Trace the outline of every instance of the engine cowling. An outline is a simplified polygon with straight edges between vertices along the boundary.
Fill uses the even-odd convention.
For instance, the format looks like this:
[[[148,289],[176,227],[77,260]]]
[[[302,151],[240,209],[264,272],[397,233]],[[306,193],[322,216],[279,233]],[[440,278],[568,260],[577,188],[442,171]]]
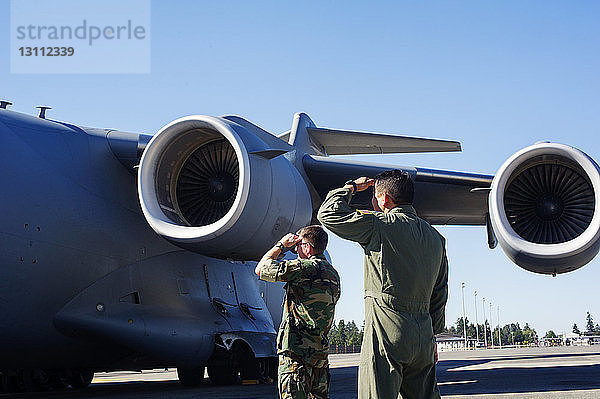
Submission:
[[[310,222],[312,214],[311,198],[305,182],[294,166],[282,154],[291,149],[286,143],[238,117],[215,117],[195,115],[178,119],[163,127],[149,142],[141,159],[138,174],[138,190],[142,210],[150,226],[164,238],[183,248],[210,256],[238,260],[258,258],[285,233],[296,230]]]
[[[572,271],[586,264],[596,256],[600,248],[600,170],[597,164],[583,152],[567,145],[552,143],[539,143],[523,149],[512,156],[502,165],[493,180],[489,200],[490,219],[494,233],[507,256],[518,265],[529,271],[546,274],[557,274]]]

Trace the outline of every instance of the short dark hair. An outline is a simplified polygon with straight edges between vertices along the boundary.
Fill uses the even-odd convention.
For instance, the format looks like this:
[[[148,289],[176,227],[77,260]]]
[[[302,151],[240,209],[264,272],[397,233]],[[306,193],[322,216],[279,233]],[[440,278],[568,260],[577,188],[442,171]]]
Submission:
[[[391,170],[385,171],[375,176],[375,189],[379,192],[384,192],[389,196],[396,205],[407,204],[412,204],[414,196],[414,188],[412,180],[408,172],[395,169],[396,170]]]
[[[324,252],[327,246],[328,240],[328,235],[322,227],[318,225],[310,225],[300,229],[296,234],[301,237],[313,247],[319,254]]]

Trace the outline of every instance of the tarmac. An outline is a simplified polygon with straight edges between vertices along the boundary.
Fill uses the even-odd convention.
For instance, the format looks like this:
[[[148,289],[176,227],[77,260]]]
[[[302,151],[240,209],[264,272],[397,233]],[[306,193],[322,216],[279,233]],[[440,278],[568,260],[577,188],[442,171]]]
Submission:
[[[466,398],[471,399],[539,399],[600,398],[600,346],[581,346],[577,347],[534,348],[510,348],[463,351],[441,352],[437,370],[438,385],[444,399]],[[213,386],[207,379],[201,387],[191,389],[182,387],[177,381],[176,371],[160,369],[135,373],[129,372],[97,373],[90,387],[82,391],[75,391],[17,394],[0,394],[0,399],[13,398],[33,399],[50,398],[54,399],[63,398],[72,399],[95,398],[126,399],[132,398],[155,399],[209,398],[214,399],[249,399],[278,398],[275,384],[220,386]],[[353,399],[357,397],[358,354],[339,354],[330,356],[332,379],[330,393],[331,399]]]

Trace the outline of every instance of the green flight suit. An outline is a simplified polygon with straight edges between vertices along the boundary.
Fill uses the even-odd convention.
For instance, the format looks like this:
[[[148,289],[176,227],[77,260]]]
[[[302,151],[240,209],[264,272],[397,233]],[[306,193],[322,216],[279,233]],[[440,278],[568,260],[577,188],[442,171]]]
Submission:
[[[403,398],[440,398],[436,382],[434,354],[434,333],[441,333],[444,326],[448,268],[444,238],[426,222],[418,217],[413,207],[409,205],[401,205],[386,213],[354,210],[349,205],[352,191],[343,188],[330,191],[316,216],[323,225],[340,237],[359,243],[364,250],[365,328],[359,368],[358,393],[359,399],[397,399],[400,393]]]
[[[277,347],[280,356],[278,374],[278,388],[281,399],[302,399],[306,398],[329,399],[329,383],[328,342],[327,335],[333,322],[335,305],[340,296],[340,279],[338,273],[323,255],[314,255],[307,259],[281,260],[267,260],[260,263],[260,279],[271,282],[280,281],[288,282],[285,286],[286,295],[284,301],[282,322],[278,332]]]

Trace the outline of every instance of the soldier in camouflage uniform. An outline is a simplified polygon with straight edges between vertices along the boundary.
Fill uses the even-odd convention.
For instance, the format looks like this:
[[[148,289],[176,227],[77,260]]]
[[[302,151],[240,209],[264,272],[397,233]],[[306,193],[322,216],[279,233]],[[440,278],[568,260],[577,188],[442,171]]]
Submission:
[[[293,398],[311,398],[322,399],[329,398],[329,384],[328,341],[327,336],[333,322],[335,305],[340,295],[340,281],[338,273],[326,259],[323,253],[327,244],[327,233],[319,226],[309,226],[302,229],[295,235],[290,233],[283,237],[270,251],[266,253],[256,267],[256,272],[262,280],[273,282],[280,281],[288,282],[285,286],[286,295],[284,301],[282,323],[279,329],[277,341],[279,358],[278,385],[280,397],[284,399]],[[294,248],[295,247],[299,257],[293,260],[277,260],[284,251]]]
[[[435,372],[435,350],[434,333],[442,333],[447,295],[447,279],[448,269],[444,238],[426,222],[418,217],[412,203],[414,190],[410,176],[405,172],[396,170],[384,172],[372,179],[364,177],[346,183],[344,187],[330,191],[318,212],[318,218],[324,226],[343,238],[358,242],[365,252],[364,273],[365,299],[365,328],[359,365],[358,398],[363,399],[414,398],[440,398]],[[354,210],[349,205],[353,193],[375,185],[373,201],[375,212]]]

